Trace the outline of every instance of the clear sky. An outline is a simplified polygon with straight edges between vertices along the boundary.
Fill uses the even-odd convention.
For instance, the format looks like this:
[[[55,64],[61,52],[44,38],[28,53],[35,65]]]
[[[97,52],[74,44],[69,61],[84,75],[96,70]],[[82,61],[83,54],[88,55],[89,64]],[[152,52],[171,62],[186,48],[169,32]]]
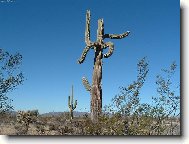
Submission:
[[[84,0],[15,0],[12,2],[0,2],[0,47],[12,53],[18,52],[23,55],[23,60],[21,68],[26,79],[23,84],[10,94],[9,92],[9,97],[14,100],[12,104],[16,110],[37,109],[42,113],[52,111],[63,111],[68,110],[67,101],[71,91],[71,85],[74,84],[74,98],[78,100],[78,105],[76,111],[90,111],[90,94],[87,92],[82,84],[81,77],[86,76],[91,84],[93,64],[94,51],[90,50],[83,64],[78,64],[77,62],[85,46],[84,38],[86,10],[90,9],[91,13],[91,40],[96,42],[97,19],[104,18],[105,33],[122,33],[126,31],[131,31],[129,36],[120,40],[115,40],[107,39],[104,41],[113,41],[115,48],[113,55],[107,59],[103,59],[103,76],[102,80],[103,96],[103,105],[111,103],[111,99],[119,92],[119,86],[126,86],[137,78],[137,62],[143,57],[147,56],[150,70],[145,84],[141,92],[141,101],[151,103],[151,97],[156,94],[156,89],[155,85],[156,75],[160,73],[162,68],[167,68],[174,60],[178,64],[178,68],[175,77],[174,83],[178,84],[180,80],[180,0],[174,0],[96,0],[94,1]]]

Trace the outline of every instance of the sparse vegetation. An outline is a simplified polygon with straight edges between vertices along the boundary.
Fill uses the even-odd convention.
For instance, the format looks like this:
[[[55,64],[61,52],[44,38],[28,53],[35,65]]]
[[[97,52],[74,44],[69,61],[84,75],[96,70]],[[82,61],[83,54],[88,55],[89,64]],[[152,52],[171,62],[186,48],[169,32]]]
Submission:
[[[10,113],[6,113],[6,117],[1,117],[0,130],[0,134],[15,135],[180,135],[180,99],[179,92],[177,95],[176,89],[171,85],[175,84],[172,82],[175,70],[176,70],[176,63],[171,64],[170,68],[162,71],[166,74],[164,75],[158,75],[156,80],[157,88],[157,96],[152,98],[153,104],[141,103],[140,98],[140,93],[143,86],[144,85],[149,72],[148,63],[145,57],[137,63],[138,71],[137,78],[132,83],[125,87],[120,87],[120,93],[112,99],[112,104],[104,106],[102,114],[99,118],[99,122],[94,124],[91,119],[89,114],[87,113],[82,116],[76,117],[76,116],[72,119],[70,119],[70,112],[65,112],[64,114],[44,116],[43,115],[39,115],[37,110],[33,111],[21,111],[17,113],[17,116],[11,115]]]

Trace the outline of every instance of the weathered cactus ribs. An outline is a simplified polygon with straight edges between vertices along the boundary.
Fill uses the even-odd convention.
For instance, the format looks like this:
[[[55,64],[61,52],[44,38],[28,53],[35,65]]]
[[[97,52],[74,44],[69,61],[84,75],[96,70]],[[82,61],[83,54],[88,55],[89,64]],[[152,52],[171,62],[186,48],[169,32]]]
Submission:
[[[130,32],[128,31],[122,34],[104,34],[104,24],[103,19],[99,19],[98,21],[97,38],[96,42],[91,42],[90,37],[90,12],[91,11],[87,10],[86,16],[86,20],[85,39],[86,47],[85,47],[79,60],[78,61],[79,64],[83,63],[89,50],[94,48],[95,54],[93,71],[93,75],[92,84],[91,86],[88,81],[84,76],[82,79],[82,81],[87,91],[90,91],[91,97],[91,119],[93,122],[97,122],[98,120],[99,115],[101,114],[102,106],[102,90],[101,86],[102,72],[102,58],[106,58],[110,57],[113,53],[114,49],[114,45],[112,42],[108,42],[104,43],[104,39],[106,38],[115,39],[121,39],[129,35]],[[107,49],[105,48],[109,48],[107,53],[103,54],[103,49]]]

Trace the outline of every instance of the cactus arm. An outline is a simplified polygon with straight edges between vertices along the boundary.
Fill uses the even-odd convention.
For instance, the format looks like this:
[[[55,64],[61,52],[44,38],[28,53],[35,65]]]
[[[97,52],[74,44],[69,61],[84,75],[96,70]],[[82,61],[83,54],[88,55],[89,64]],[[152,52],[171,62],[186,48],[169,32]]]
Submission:
[[[68,107],[71,108],[70,100],[70,96],[68,96]]]
[[[114,44],[112,42],[109,42],[105,43],[105,44],[103,48],[106,49],[108,46],[109,48],[109,49],[107,53],[103,55],[104,58],[108,58],[109,57],[113,54],[114,48]]]
[[[106,34],[105,33],[104,38],[117,39],[121,39],[129,35],[130,31],[128,31],[122,34]]]
[[[76,107],[77,105],[77,100],[76,99],[73,107],[73,111]]]
[[[90,46],[91,45],[90,36],[90,10],[87,10],[86,17],[86,24],[85,37],[85,42],[87,46]]]
[[[91,87],[88,81],[84,76],[82,79],[82,81],[84,86],[87,91],[91,91]]]
[[[71,93],[72,95],[71,100],[71,104],[73,108],[73,86],[72,84],[72,89]]]
[[[82,54],[79,60],[78,61],[79,64],[83,63],[83,62],[85,59],[87,54],[91,47],[93,47],[93,44],[89,46],[86,46],[82,53]]]
[[[97,42],[99,43],[103,43],[104,29],[104,24],[103,19],[99,19],[98,22],[97,36]]]

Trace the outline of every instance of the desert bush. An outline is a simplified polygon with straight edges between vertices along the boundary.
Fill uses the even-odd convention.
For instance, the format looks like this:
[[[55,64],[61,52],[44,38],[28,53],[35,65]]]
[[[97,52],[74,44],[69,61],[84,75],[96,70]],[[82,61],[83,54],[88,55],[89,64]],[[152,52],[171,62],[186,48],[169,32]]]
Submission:
[[[13,110],[13,106],[11,106],[11,100],[8,98],[7,93],[11,92],[13,90],[19,85],[23,83],[24,78],[22,72],[19,71],[19,67],[21,63],[22,59],[22,55],[21,55],[18,53],[17,53],[14,55],[11,54],[7,52],[2,49],[0,49],[0,114],[8,111]]]
[[[145,57],[139,61],[137,65],[137,70],[138,74],[137,75],[137,79],[131,84],[130,84],[126,87],[120,87],[120,94],[116,95],[112,100],[113,104],[109,106],[109,109],[114,112],[119,113],[124,120],[123,122],[125,126],[123,126],[124,128],[124,134],[127,135],[136,135],[141,128],[139,123],[140,121],[140,117],[143,117],[144,109],[143,110],[144,105],[142,105],[141,106],[139,94],[140,96],[140,91],[146,79],[147,75],[149,71],[148,67],[148,63],[146,59],[146,57]],[[144,127],[144,124],[140,125],[142,126],[143,125]]]
[[[18,111],[17,116],[16,115],[17,120],[15,126],[16,131],[17,129],[17,135],[27,134],[27,133],[29,126],[30,123],[33,123],[37,121],[38,113],[39,115],[38,110],[34,110],[32,111]]]
[[[159,135],[176,134],[175,129],[178,129],[178,125],[173,124],[173,120],[170,119],[170,117],[176,118],[180,116],[180,97],[178,93],[176,96],[176,91],[171,89],[171,85],[174,83],[171,80],[176,68],[176,64],[174,63],[171,64],[170,69],[162,69],[167,75],[164,77],[160,75],[157,76],[156,85],[157,83],[157,91],[159,96],[153,97],[152,100],[153,104],[152,105],[145,103],[141,103],[139,95],[142,87],[146,79],[149,70],[148,65],[145,57],[137,63],[138,71],[137,80],[132,83],[126,87],[120,87],[120,94],[116,95],[112,100],[113,104],[106,107],[107,113],[116,113],[121,115],[123,122],[120,126],[120,130],[123,131],[123,135]],[[179,86],[176,87],[179,88]],[[120,133],[115,133],[118,134]]]
[[[180,90],[178,85],[175,86],[175,83],[171,82],[173,81],[172,79],[173,77],[177,66],[175,62],[173,62],[170,66],[170,68],[168,69],[162,69],[164,75],[158,75],[157,78],[156,82],[157,86],[157,90],[158,96],[156,96],[152,98],[154,102],[153,109],[152,108],[155,124],[152,129],[154,134],[159,134],[157,135],[164,134],[162,135],[172,134],[174,133],[174,129],[178,126],[173,125],[173,119],[172,121],[171,117],[178,118],[176,117],[180,117],[180,97],[179,92]],[[168,121],[170,125],[170,127],[167,127],[166,122]],[[166,130],[169,128],[171,130]]]

